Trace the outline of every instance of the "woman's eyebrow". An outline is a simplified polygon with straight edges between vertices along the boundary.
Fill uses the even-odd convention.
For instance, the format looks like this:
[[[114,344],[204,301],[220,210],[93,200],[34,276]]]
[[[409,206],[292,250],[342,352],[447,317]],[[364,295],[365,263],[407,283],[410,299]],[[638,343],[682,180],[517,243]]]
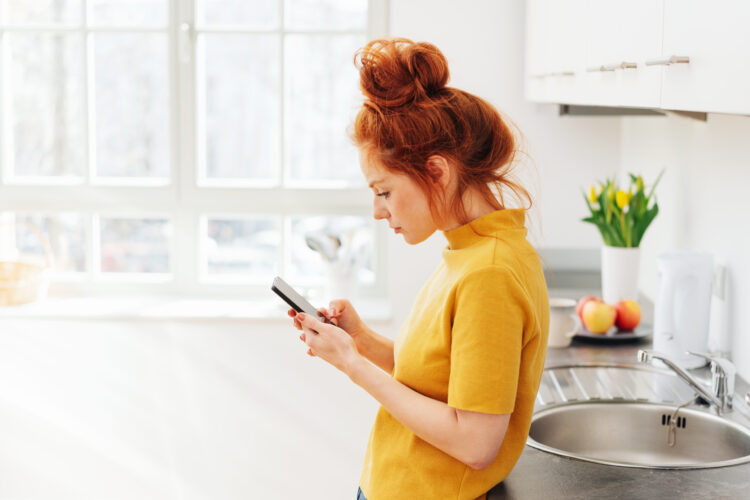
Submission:
[[[375,184],[379,184],[383,182],[383,179],[378,179],[369,183],[369,187],[372,188]]]

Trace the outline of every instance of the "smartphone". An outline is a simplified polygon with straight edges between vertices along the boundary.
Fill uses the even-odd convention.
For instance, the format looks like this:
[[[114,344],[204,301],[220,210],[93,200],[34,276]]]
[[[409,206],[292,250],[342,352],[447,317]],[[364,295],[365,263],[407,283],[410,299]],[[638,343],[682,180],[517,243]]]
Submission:
[[[271,289],[278,295],[291,307],[298,312],[303,312],[325,322],[329,322],[325,317],[320,315],[316,308],[297,292],[287,283],[282,278],[278,276],[274,278]]]

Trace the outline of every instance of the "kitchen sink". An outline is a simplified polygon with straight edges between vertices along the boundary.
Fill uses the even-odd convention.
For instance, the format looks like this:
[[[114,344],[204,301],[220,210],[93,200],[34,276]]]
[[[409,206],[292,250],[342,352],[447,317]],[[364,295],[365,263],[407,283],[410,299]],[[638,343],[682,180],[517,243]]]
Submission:
[[[542,409],[533,416],[527,444],[537,449],[559,455],[592,462],[627,467],[670,469],[722,467],[750,462],[750,429],[731,421],[699,409],[685,407],[678,409],[677,405],[619,400],[596,402],[572,402]]]

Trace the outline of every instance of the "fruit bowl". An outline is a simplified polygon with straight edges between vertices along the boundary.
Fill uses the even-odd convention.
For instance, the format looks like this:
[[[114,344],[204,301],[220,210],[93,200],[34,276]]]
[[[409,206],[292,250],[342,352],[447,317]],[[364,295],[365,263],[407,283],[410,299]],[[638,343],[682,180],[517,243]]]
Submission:
[[[580,319],[584,329],[592,334],[604,335],[632,331],[640,324],[641,316],[641,310],[639,305],[635,300],[629,299],[620,300],[615,304],[608,304],[599,297],[595,296],[586,296],[579,299],[576,308],[576,313]]]
[[[613,326],[604,333],[595,334],[589,331],[583,326],[576,334],[574,338],[586,341],[608,343],[629,342],[638,340],[650,336],[653,332],[652,325],[646,324],[641,324],[632,330],[619,330],[617,327]]]

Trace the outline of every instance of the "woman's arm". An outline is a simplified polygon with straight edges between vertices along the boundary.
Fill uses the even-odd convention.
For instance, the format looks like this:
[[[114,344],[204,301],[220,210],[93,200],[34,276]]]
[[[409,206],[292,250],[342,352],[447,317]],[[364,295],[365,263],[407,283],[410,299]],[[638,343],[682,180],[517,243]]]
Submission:
[[[394,369],[394,341],[377,333],[365,325],[364,329],[354,337],[359,352],[365,357],[388,374],[392,374]]]
[[[345,299],[339,299],[331,302],[330,309],[319,308],[319,313],[326,317],[335,325],[347,332],[354,340],[359,353],[386,372],[392,375],[394,368],[394,342],[388,338],[378,334],[363,322],[350,302]],[[294,309],[288,309],[288,315],[294,319],[295,328],[301,330],[302,326]]]
[[[483,469],[491,464],[497,455],[505,435],[511,414],[496,415],[455,409],[442,402],[423,395],[399,382],[360,359],[352,363],[347,372],[352,381],[363,388],[382,404],[390,414],[420,438],[456,459],[477,470]]]
[[[358,351],[354,339],[345,331],[333,325],[322,323],[309,315],[299,314],[297,318],[305,331],[302,337],[314,355],[320,357],[348,375],[352,381],[366,390],[395,418],[419,437],[449,455],[475,469],[485,468],[494,460],[500,448],[509,422],[510,414],[494,415],[455,409],[440,401],[427,397],[397,381],[368,362]]]

